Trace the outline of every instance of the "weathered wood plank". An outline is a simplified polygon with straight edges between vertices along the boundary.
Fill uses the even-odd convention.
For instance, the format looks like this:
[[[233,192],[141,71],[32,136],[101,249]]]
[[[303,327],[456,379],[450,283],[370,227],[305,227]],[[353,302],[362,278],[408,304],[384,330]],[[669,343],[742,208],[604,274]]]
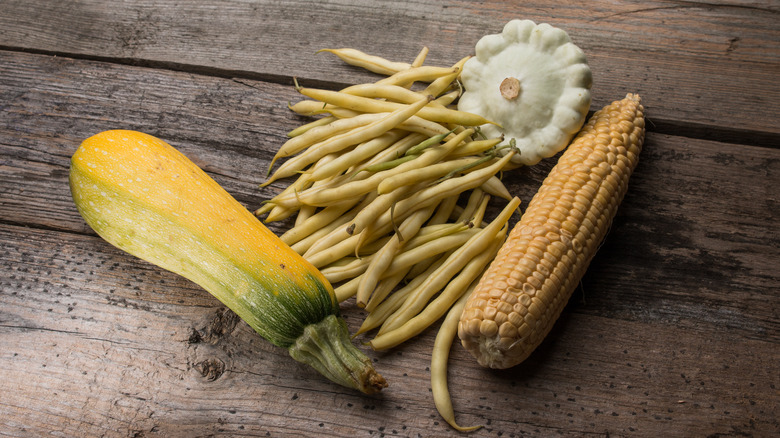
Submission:
[[[780,263],[780,185],[771,183],[780,179],[780,150],[732,145],[649,133],[638,169],[610,234],[575,299],[583,301],[581,310],[628,320],[649,319],[691,327],[703,323],[728,328],[745,337],[777,341],[780,331],[777,319],[780,303],[770,291],[777,289],[780,279],[776,266]],[[0,189],[3,205],[0,221],[94,235],[73,206],[67,183],[68,160],[82,139],[105,129],[121,127],[152,133],[167,140],[190,156],[249,209],[256,208],[287,182],[262,190],[256,186],[285,133],[298,121],[284,106],[296,94],[288,87],[260,82],[245,82],[136,67],[5,52],[2,58],[9,74],[0,73],[0,96],[10,96],[0,117],[0,147],[4,156],[0,174]],[[511,192],[528,202],[555,160],[549,160],[537,166],[518,170],[505,177]],[[288,224],[272,222],[270,228],[279,234]],[[110,114],[109,120],[96,114]]]
[[[71,205],[67,176],[70,157],[84,138],[108,129],[136,129],[163,138],[189,156],[238,199],[250,208],[258,208],[260,200],[270,198],[281,185],[260,189],[270,158],[286,138],[286,133],[302,120],[287,109],[287,102],[299,98],[294,88],[255,81],[234,82],[230,80],[136,67],[128,68],[107,63],[76,61],[72,59],[0,51],[0,100],[2,104],[0,115],[0,142],[3,146],[2,185],[5,220],[45,227],[85,230]]]
[[[780,290],[780,187],[780,161],[777,150],[744,146],[737,148],[731,145],[662,135],[650,131],[627,194],[604,244],[590,266],[581,286],[572,299],[580,302],[581,310],[623,319],[651,319],[681,327],[695,328],[702,323],[741,333],[748,338],[780,340],[780,300],[777,295]],[[537,169],[523,169],[506,179],[511,192],[529,201],[547,171],[544,165]],[[751,314],[750,322],[744,326],[743,314]]]
[[[11,435],[167,436],[225,434],[288,436],[450,436],[430,400],[427,368],[434,330],[389,353],[370,353],[393,385],[380,397],[365,397],[334,386],[263,340],[197,286],[116,251],[88,230],[72,205],[66,184],[68,159],[82,139],[101,130],[118,127],[143,130],[162,137],[184,151],[251,209],[275,189],[257,189],[268,160],[297,119],[284,107],[296,95],[289,86],[22,53],[0,52],[0,351],[0,433]],[[778,421],[778,266],[780,259],[778,150],[658,134],[651,123],[645,150],[613,229],[569,307],[547,342],[523,365],[500,373],[482,369],[460,348],[453,349],[451,387],[460,422],[487,424],[476,436],[576,436],[602,434],[639,436],[776,435],[780,432]],[[511,173],[510,189],[528,201],[552,163]],[[351,328],[359,326],[361,313],[345,304],[345,315]]]
[[[0,382],[0,430],[11,435],[126,436],[181,436],[223,434],[286,436],[347,436],[364,435],[405,436],[448,436],[450,431],[437,416],[430,397],[427,368],[433,336],[433,330],[389,353],[369,353],[392,384],[383,394],[373,397],[362,396],[328,382],[265,341],[202,290],[184,280],[124,254],[99,240],[67,233],[0,225],[1,256],[0,367],[4,377]],[[749,339],[703,322],[699,327],[675,327],[652,318],[630,321],[580,311],[577,306],[567,311],[547,341],[527,362],[513,369],[498,372],[481,369],[462,349],[454,347],[450,370],[451,389],[460,422],[487,426],[473,436],[498,436],[612,434],[631,436],[737,434],[764,436],[779,432],[776,365],[780,357],[776,342]],[[356,309],[344,309],[348,324],[354,329],[360,322]],[[58,252],[40,250],[56,246]]]
[[[111,3],[89,0],[58,2],[39,2],[5,0],[0,18],[0,43],[2,47],[160,65],[192,71],[207,71],[247,77],[267,78],[288,83],[293,76],[316,81],[344,83],[365,79],[363,72],[346,68],[332,56],[314,53],[320,48],[338,46],[354,47],[398,60],[412,60],[423,44],[430,47],[429,63],[447,65],[473,52],[474,43],[484,34],[499,32],[505,22],[516,17],[551,23],[566,29],[587,54],[594,73],[594,103],[599,107],[630,91],[642,94],[658,123],[666,132],[746,143],[776,145],[780,128],[775,122],[780,116],[780,89],[775,85],[780,62],[780,9],[774,1],[666,2],[615,2],[604,0],[585,2],[463,2],[392,2],[335,0],[313,3],[305,0],[278,2],[213,1],[192,3],[167,0]],[[755,108],[761,108],[761,116],[755,116]]]
[[[598,309],[620,309],[620,318],[647,311],[653,315],[637,316],[640,320],[649,317],[679,327],[695,328],[704,321],[723,330],[735,331],[750,338],[780,341],[780,302],[776,293],[780,290],[780,203],[780,161],[773,150],[747,147],[733,148],[722,144],[650,135],[624,203],[600,254],[589,270],[589,279],[599,279],[595,285],[584,282],[582,300]],[[648,296],[637,302],[632,287],[640,283]],[[743,326],[741,314],[752,314],[751,323]],[[605,297],[599,293],[602,287],[616,293]],[[679,283],[673,278],[694,280],[686,284]]]

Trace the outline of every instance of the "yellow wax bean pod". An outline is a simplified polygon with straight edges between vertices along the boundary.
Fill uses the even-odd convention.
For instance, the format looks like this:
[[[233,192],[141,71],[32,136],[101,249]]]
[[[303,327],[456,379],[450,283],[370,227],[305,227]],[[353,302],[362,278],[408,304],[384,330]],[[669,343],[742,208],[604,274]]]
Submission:
[[[298,91],[308,97],[326,103],[356,111],[370,113],[394,111],[407,105],[406,104],[351,95],[345,92],[310,88],[300,88]],[[494,123],[479,115],[445,107],[431,106],[426,106],[419,110],[418,116],[432,121],[457,124],[465,126],[479,126]]]
[[[304,254],[304,258],[317,268],[321,268],[337,260],[354,253],[354,252],[359,236],[351,236],[334,245],[316,252],[310,250]]]
[[[301,254],[305,257],[321,249],[318,248],[325,248],[343,239],[343,235],[346,224],[354,218],[355,214],[371,201],[375,195],[361,197],[358,202],[350,203],[351,208],[347,211],[338,216],[328,216],[333,219],[327,221],[321,220],[321,229],[313,230],[309,229],[309,235],[292,245],[293,249]],[[340,207],[343,203],[337,203],[330,207]],[[315,228],[317,224],[310,224],[309,227]],[[329,207],[327,207],[322,210],[324,212]]]
[[[329,115],[338,119],[354,117],[364,113],[332,105],[327,104],[315,100],[305,99],[287,106],[290,110],[300,115],[310,117],[325,115]]]
[[[484,226],[483,225],[484,216],[486,212],[487,206],[490,200],[490,196],[486,193],[482,198],[481,202],[472,216],[471,221],[475,226],[480,228]]]
[[[453,128],[448,127],[443,124],[434,121],[428,120],[418,116],[413,116],[402,123],[397,127],[410,132],[419,133],[429,137],[441,134],[446,134],[452,131]]]
[[[385,113],[367,113],[348,118],[336,119],[328,124],[311,128],[304,133],[288,140],[278,149],[269,166],[269,173],[274,164],[278,159],[294,155],[313,145],[335,136],[375,122],[387,116]]]
[[[432,164],[420,169],[414,169],[385,179],[377,186],[377,192],[382,195],[419,181],[433,181],[474,162],[481,158],[477,157],[475,158],[464,158],[456,160],[450,160]]]
[[[423,188],[428,183],[424,181],[423,183],[401,187],[389,193],[381,194],[369,205],[358,213],[353,220],[347,230],[351,234],[356,234],[360,233],[370,224],[375,223],[376,219],[385,212],[390,210],[397,202],[407,197],[412,193]],[[401,234],[400,239],[406,239],[407,235]]]
[[[391,75],[401,71],[410,69],[412,65],[408,63],[391,61],[379,56],[371,55],[356,49],[348,48],[341,48],[337,49],[320,49],[316,53],[325,52],[332,53],[345,62],[350,65],[362,68],[374,73],[385,75]]]
[[[395,208],[402,212],[407,211],[414,206],[421,208],[432,203],[437,203],[442,199],[452,196],[457,196],[466,191],[478,187],[494,175],[510,161],[514,152],[512,151],[491,165],[471,172],[463,176],[451,178],[424,189],[399,202]]]
[[[338,302],[340,303],[354,296],[356,292],[359,281],[359,276],[349,281],[334,288],[334,292]]]
[[[271,210],[266,217],[265,223],[269,223],[284,220],[290,217],[299,212],[299,208],[291,208],[275,205]]]
[[[369,312],[387,298],[393,291],[404,279],[408,271],[408,267],[406,271],[397,272],[392,275],[382,277],[378,282],[369,300],[364,307],[365,310]]]
[[[498,145],[504,139],[500,138],[475,140],[465,143],[452,152],[449,158],[458,158],[466,156],[470,156],[479,155]]]
[[[465,63],[472,56],[468,56],[463,58],[453,66],[454,72],[440,77],[431,82],[422,93],[438,96],[450,87],[456,80],[460,74]]]
[[[395,174],[416,168],[423,168],[438,161],[447,156],[453,149],[474,131],[469,129],[464,131],[441,145],[430,148],[417,158],[387,171],[376,173],[364,179],[347,182],[341,185],[327,184],[321,187],[290,195],[275,197],[273,201],[278,205],[287,206],[294,206],[302,204],[321,206],[326,206],[336,202],[340,202],[346,199],[367,194],[375,191],[381,181]],[[358,178],[362,174],[357,174]]]
[[[442,106],[448,106],[454,102],[460,95],[460,91],[456,90],[442,95],[434,100],[435,103]]]
[[[295,181],[286,187],[276,196],[267,202],[267,204],[270,208],[266,217],[265,222],[268,223],[284,219],[288,217],[300,208],[300,203],[290,204],[280,204],[275,201],[277,199],[286,196],[293,196],[299,191],[304,190],[311,185],[308,175],[302,173]]]
[[[405,248],[394,257],[381,275],[380,279],[386,276],[394,275],[411,267],[416,264],[429,258],[459,247],[463,245],[472,237],[480,231],[476,228],[471,228],[454,234],[444,236],[413,248]]]
[[[307,219],[316,214],[319,208],[314,206],[302,205],[299,209],[295,219],[293,228],[301,226]],[[327,182],[330,178],[319,180],[313,180],[309,172],[309,180],[312,181],[311,186],[313,188],[322,185]],[[322,165],[326,165],[332,155],[329,155],[322,159],[315,165],[313,170],[315,170]],[[353,204],[346,203],[341,207],[346,209]],[[354,203],[358,202],[356,199]]]
[[[321,207],[343,205],[354,205],[362,199],[366,193],[371,191],[365,191],[347,196],[338,196],[339,191],[336,192],[330,202],[318,204],[306,201],[311,198],[312,193],[318,193],[322,190],[329,194],[331,190],[335,190],[340,188],[341,182],[332,180],[327,182],[320,187],[310,187],[300,192],[294,191],[290,193],[281,193],[270,200],[266,202],[271,204],[289,208],[299,208],[304,205],[311,205]]]
[[[386,194],[380,194],[370,207],[358,213],[348,229],[349,234],[362,232],[369,224],[384,222],[379,219],[389,213],[391,222],[395,213],[390,211],[390,207],[395,205],[409,198],[412,193],[417,193],[429,185],[430,181],[415,179],[416,184],[403,186]],[[426,151],[420,156],[409,162],[404,163],[393,169],[382,174],[386,178],[390,178],[394,172],[401,173],[412,173],[411,177],[415,177],[413,170],[419,169],[420,174],[424,174],[425,169],[430,167],[456,145],[469,135],[469,129],[456,136],[443,145],[434,147]],[[417,209],[413,204],[402,204],[412,209],[399,210],[400,220],[406,217],[407,213]],[[436,203],[445,197],[441,196],[433,199],[418,207],[425,208]]]
[[[430,220],[428,225],[442,224],[447,223],[452,214],[453,209],[456,207],[458,201],[458,197],[453,196],[453,197],[444,198],[439,204],[436,211]]]
[[[421,66],[417,67],[413,67],[399,71],[385,78],[381,79],[376,83],[385,84],[390,84],[402,86],[408,86],[416,82],[432,82],[439,78],[458,73],[460,70],[456,67]]]
[[[401,213],[399,218],[395,219],[393,217],[394,212],[389,211],[380,216],[372,226],[360,233],[360,237],[367,233],[369,235],[375,232],[375,229],[387,230],[392,229],[394,221],[402,221],[412,214],[419,210],[434,204],[435,203],[428,203],[424,205],[413,205],[410,210],[407,210]]]
[[[459,319],[469,295],[476,287],[478,281],[474,281],[448,312],[438,331],[434,341],[434,345],[431,356],[431,364],[430,369],[432,394],[437,411],[452,427],[461,432],[467,432],[476,430],[483,426],[472,426],[464,427],[457,424],[455,420],[455,416],[451,398],[448,387],[448,381],[447,370],[449,354],[453,341],[457,334]]]
[[[325,105],[322,109],[316,111],[311,115],[329,114],[337,118],[347,118],[354,117],[362,113],[348,109],[334,106],[332,105]]]
[[[471,222],[474,215],[484,197],[484,191],[479,188],[476,188],[469,194],[466,205],[464,207],[457,218],[456,222]],[[482,228],[481,224],[479,223],[472,222],[473,226],[477,227]]]
[[[422,141],[418,144],[410,148],[406,151],[404,155],[419,155],[427,149],[435,145],[439,144],[443,141],[448,137],[453,137],[452,130],[449,132],[432,136]]]
[[[410,104],[419,100],[421,96],[428,96],[398,85],[374,83],[364,83],[347,87],[340,90],[340,92],[352,95],[366,98],[383,99],[398,103]]]
[[[409,134],[408,132],[397,130],[392,130],[380,136],[362,143],[353,149],[342,154],[336,159],[324,166],[313,171],[311,177],[315,181],[323,179],[333,175],[339,174],[375,156],[398,142],[402,142],[393,148],[403,148],[404,144],[416,142],[416,139],[421,138],[422,134]]]
[[[496,176],[492,176],[480,186],[482,190],[491,195],[509,200],[513,197],[507,188],[503,183],[500,178]]]
[[[323,250],[334,245],[351,236],[346,231],[346,225],[353,220],[356,214],[372,202],[376,198],[376,193],[371,193],[363,198],[359,203],[346,213],[341,216],[337,219],[338,226],[334,228],[330,228],[328,234],[322,237],[311,246],[304,255],[304,257]]]
[[[416,235],[409,239],[406,245],[406,248],[414,248],[439,238],[463,231],[471,228],[468,224],[462,223],[444,223],[432,224],[430,219],[425,226],[418,231]],[[438,205],[436,209],[438,211]]]
[[[339,216],[330,222],[290,245],[294,251],[302,255],[306,258],[306,254],[310,253],[310,249],[311,247],[324,239],[332,233],[343,228],[351,218],[347,216]]]
[[[411,64],[411,67],[418,67],[422,66],[426,59],[429,52],[429,48],[427,46],[423,46],[422,48],[416,57]]]
[[[322,269],[323,274],[330,279],[329,274],[341,281],[347,278],[352,278],[362,274],[367,267],[370,261],[386,244],[389,240],[397,238],[394,234],[374,241],[361,248],[361,255],[364,251],[366,255],[362,255],[358,258],[352,257],[348,258],[354,260],[347,264],[329,265]],[[427,225],[419,230],[413,238],[409,239],[404,247],[404,251],[408,251],[440,238],[464,231],[470,228],[465,224],[459,223],[457,224],[447,224]],[[397,261],[393,259],[393,265]],[[366,309],[369,310],[368,303]]]
[[[373,255],[369,255],[361,258],[353,257],[346,257],[336,262],[330,264],[320,269],[321,273],[333,284],[358,277],[364,273]]]
[[[441,257],[436,260],[424,271],[419,275],[414,276],[407,284],[390,295],[383,301],[374,308],[369,310],[370,313],[367,315],[360,327],[355,334],[360,334],[381,326],[386,320],[390,316],[400,307],[413,291],[417,289],[424,281],[428,277],[445,262],[446,257]]]
[[[392,161],[396,157],[404,155],[404,152],[423,136],[419,134],[413,133],[407,133],[407,136],[389,146],[371,157],[356,164],[348,168],[344,172],[344,183],[357,179],[367,178],[371,175],[362,171],[384,162]],[[346,153],[351,154],[355,150]]]
[[[506,232],[501,235],[492,237],[490,245],[465,263],[463,269],[450,281],[446,285],[439,295],[420,311],[413,314],[400,325],[377,336],[368,343],[376,350],[385,350],[396,346],[419,334],[443,316],[461,296],[470,291],[469,285],[478,279],[497,252],[503,242]]]
[[[355,256],[360,258],[369,257],[373,256],[376,253],[391,239],[396,236],[390,235],[385,235],[385,236],[375,239],[363,246],[359,248],[359,250]]]
[[[372,83],[367,83],[350,86],[341,90],[341,92],[360,97],[378,99],[384,99],[388,101],[405,104],[410,104],[419,100],[421,96],[433,96],[433,94],[427,93],[422,93],[400,86],[388,84]],[[430,106],[442,108],[447,106],[440,103],[436,98],[429,103]]]
[[[295,220],[296,225],[304,222],[306,218],[314,213],[316,208],[309,206],[302,205],[294,206],[277,204],[269,213],[265,222],[279,221],[285,219],[293,214],[297,211],[298,215]],[[283,190],[283,192],[279,195],[294,194],[307,188],[314,187],[324,184],[327,181],[313,181],[309,171],[300,175],[296,181]],[[326,164],[335,158],[336,154],[329,154],[319,160],[312,168],[315,169]],[[272,198],[271,203],[274,203]]]
[[[433,225],[431,223],[432,217],[424,228],[419,231],[417,235],[408,242],[404,249],[404,252],[409,251],[435,240],[456,233],[463,232],[472,228],[468,223],[453,223]],[[418,262],[411,267],[407,274],[407,281],[411,281],[420,275],[439,259],[443,256],[435,253]]]
[[[268,213],[274,208],[275,204],[269,203],[271,202],[266,202],[254,211],[253,214],[258,217],[262,216]]]
[[[326,116],[300,126],[288,132],[287,135],[288,137],[293,138],[303,134],[313,128],[329,124],[338,119],[334,116]]]
[[[307,149],[305,153],[296,156],[285,162],[269,179],[265,184],[281,178],[292,176],[314,162],[326,155],[341,151],[346,148],[376,137],[394,128],[399,124],[421,110],[429,101],[429,96],[413,104],[396,107],[386,115],[368,124],[329,138]]]
[[[378,228],[371,233],[363,233],[349,237],[332,246],[317,252],[309,251],[311,255],[304,255],[304,258],[317,268],[324,267],[331,263],[344,257],[355,253],[361,244],[366,244],[378,239],[391,230],[392,226],[386,226],[382,228]]]
[[[318,208],[313,206],[307,206],[305,205],[300,207],[295,218],[293,227],[301,225],[306,220],[317,212]]]
[[[417,211],[411,215],[399,226],[399,230],[393,238],[389,240],[385,246],[373,257],[365,273],[362,277],[356,297],[357,306],[364,307],[370,298],[380,278],[390,265],[394,257],[406,243],[400,237],[405,234],[411,236],[416,234],[422,226],[429,218],[436,206],[432,206],[427,208]]]
[[[452,254],[440,268],[423,283],[413,297],[406,301],[403,306],[394,313],[392,317],[387,320],[380,331],[381,334],[391,331],[401,326],[424,308],[432,296],[437,293],[471,260],[484,251],[494,243],[495,237],[506,224],[511,216],[517,209],[520,204],[519,198],[513,198],[496,218],[486,227],[473,236],[462,246],[456,250]]]
[[[287,245],[292,245],[296,243],[317,231],[322,229],[327,225],[332,223],[337,219],[341,217],[354,206],[345,204],[334,206],[328,206],[311,216],[301,223],[296,225],[283,233],[280,237]]]
[[[316,100],[310,99],[305,99],[292,104],[288,104],[288,109],[300,115],[306,116],[310,116],[327,113],[328,107],[332,107],[332,105],[327,105],[322,102]],[[360,113],[354,112],[352,114],[358,114]]]

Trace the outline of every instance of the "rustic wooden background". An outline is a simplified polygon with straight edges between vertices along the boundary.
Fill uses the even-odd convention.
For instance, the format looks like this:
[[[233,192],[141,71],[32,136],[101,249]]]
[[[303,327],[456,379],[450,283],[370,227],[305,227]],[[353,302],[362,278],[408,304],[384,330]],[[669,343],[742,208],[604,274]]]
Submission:
[[[333,0],[325,1],[175,0],[81,1],[3,0],[0,4],[0,416],[0,436],[21,436],[449,436],[457,434],[439,418],[431,399],[428,367],[435,328],[388,353],[369,353],[392,386],[379,396],[366,396],[335,386],[262,339],[208,294],[187,281],[131,257],[106,244],[87,227],[72,204],[67,183],[69,158],[84,138],[110,128],[136,129],[160,137],[184,152],[251,210],[280,190],[284,183],[258,188],[270,159],[290,129],[302,122],[285,107],[296,98],[292,77],[310,85],[338,87],[375,78],[328,55],[315,53],[319,48],[352,47],[397,60],[411,61],[424,44],[430,48],[428,64],[448,66],[469,53],[482,35],[499,32],[506,20],[526,18],[563,27],[588,56],[594,75],[594,109],[634,91],[642,95],[649,122],[645,150],[612,230],[553,333],[528,361],[510,370],[492,371],[479,367],[458,345],[452,351],[449,383],[459,423],[486,425],[472,436],[777,436],[780,432],[780,90],[780,3],[774,0],[519,2]],[[514,172],[507,180],[512,191],[528,202],[553,162]],[[361,322],[362,313],[345,303],[344,314],[353,331]],[[270,226],[281,233],[284,223]]]

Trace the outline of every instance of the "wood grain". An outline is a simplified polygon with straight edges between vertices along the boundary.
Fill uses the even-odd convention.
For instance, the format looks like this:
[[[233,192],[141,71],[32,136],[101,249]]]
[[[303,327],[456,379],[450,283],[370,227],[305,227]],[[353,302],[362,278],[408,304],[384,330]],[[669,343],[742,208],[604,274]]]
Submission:
[[[449,436],[449,432],[432,406],[427,371],[435,328],[400,348],[384,353],[369,353],[392,386],[379,397],[365,397],[334,386],[263,340],[199,287],[111,248],[86,228],[70,200],[67,184],[68,159],[83,138],[108,127],[129,127],[169,138],[250,208],[271,194],[255,186],[284,133],[298,121],[284,106],[295,94],[288,86],[3,51],[0,96],[8,96],[0,120],[2,212],[0,216],[2,311],[0,319],[0,367],[3,371],[0,429],[13,434],[182,436],[220,434],[299,436],[319,435]],[[451,388],[460,423],[487,425],[477,436],[617,434],[650,436],[661,430],[681,435],[742,434],[759,436],[779,429],[777,420],[778,302],[778,186],[744,184],[746,180],[777,181],[780,151],[671,136],[650,132],[629,192],[609,237],[552,335],[527,363],[506,372],[483,371],[460,347],[452,349]],[[506,180],[511,190],[528,201],[553,162],[549,160],[537,167],[518,170]],[[346,303],[343,311],[352,331],[359,325],[363,314]]]
[[[66,181],[70,157],[83,139],[108,129],[137,129],[162,138],[186,154],[242,202],[252,201],[251,208],[258,208],[261,199],[268,199],[287,182],[259,190],[273,152],[286,138],[286,133],[302,120],[286,108],[288,102],[298,97],[293,88],[254,81],[236,81],[136,67],[127,69],[108,63],[75,61],[71,59],[0,51],[0,62],[6,67],[0,70],[0,99],[4,102],[1,114],[4,154],[3,179],[6,220],[56,228],[85,230],[83,222],[73,207]]]
[[[382,434],[389,436],[448,436],[431,403],[427,370],[433,332],[388,353],[369,353],[392,385],[383,394],[369,398],[330,383],[263,340],[206,293],[182,279],[126,255],[99,240],[68,233],[0,226],[0,241],[4,242],[0,283],[4,291],[0,327],[0,368],[3,372],[0,428],[12,434],[43,435],[53,430],[64,435],[95,436],[183,436],[234,433],[247,434],[340,436]],[[703,320],[695,327],[675,326],[651,317],[628,320],[581,311],[578,304],[569,309],[539,351],[517,368],[499,372],[482,369],[460,348],[453,350],[450,374],[452,395],[461,423],[487,425],[479,436],[612,434],[649,435],[661,430],[676,435],[742,434],[760,436],[778,430],[776,362],[780,359],[776,341],[751,339]],[[359,323],[359,311],[347,308],[344,313],[353,331]],[[40,251],[57,245],[59,252]]]
[[[136,0],[126,2],[5,0],[0,7],[0,374],[0,436],[175,437],[207,436],[442,437],[455,435],[437,414],[431,399],[428,367],[436,326],[390,352],[367,352],[391,386],[382,394],[368,397],[334,385],[266,341],[200,287],[112,248],[87,227],[72,203],[67,182],[69,158],[84,138],[109,128],[135,129],[156,135],[183,151],[250,210],[285,186],[286,180],[260,189],[268,163],[289,130],[303,121],[286,108],[299,97],[291,86],[293,75],[310,84],[333,87],[374,77],[315,50],[347,45],[400,60],[411,60],[424,44],[430,47],[429,64],[446,65],[469,53],[480,35],[497,32],[509,18],[528,18],[563,26],[586,52],[596,77],[594,109],[633,90],[644,96],[649,129],[642,157],[608,237],[547,341],[524,364],[504,372],[483,369],[458,345],[451,350],[450,385],[458,422],[485,425],[473,437],[622,436],[780,436],[780,270],[780,89],[775,80],[780,67],[780,9],[776,1],[703,1],[483,2],[268,1],[210,0],[195,2]],[[507,187],[528,203],[555,159],[507,174]],[[341,308],[353,332],[364,316],[349,300]],[[289,223],[268,224],[278,234]]]
[[[314,3],[304,0],[277,2],[216,1],[180,2],[169,0],[142,2],[104,2],[96,0],[40,2],[6,0],[0,18],[0,47],[141,64],[230,76],[263,79],[288,84],[294,75],[310,83],[349,83],[370,77],[357,69],[347,69],[333,56],[315,53],[324,47],[353,47],[393,59],[411,61],[424,44],[430,47],[429,64],[449,65],[472,53],[476,41],[485,34],[498,33],[508,19],[525,18],[562,27],[587,54],[594,73],[594,104],[600,107],[632,91],[645,96],[645,103],[666,132],[745,144],[777,145],[780,129],[775,122],[780,116],[780,93],[774,84],[780,64],[780,7],[772,0],[745,2],[737,1],[693,2],[645,1],[614,2],[605,0],[585,2],[522,2],[435,2],[407,1],[391,3],[335,0]],[[762,117],[755,117],[755,108],[761,108]]]

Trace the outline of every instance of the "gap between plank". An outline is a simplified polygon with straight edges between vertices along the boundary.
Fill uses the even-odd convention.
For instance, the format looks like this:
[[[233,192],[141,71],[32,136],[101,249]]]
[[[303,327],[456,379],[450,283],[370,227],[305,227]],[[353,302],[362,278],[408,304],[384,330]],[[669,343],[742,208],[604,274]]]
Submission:
[[[243,70],[237,70],[165,61],[80,54],[0,45],[0,50],[69,58],[76,60],[92,61],[194,74],[205,76],[229,79],[246,86],[254,87],[243,80],[258,81],[287,86],[292,83],[292,76],[267,74]],[[726,128],[698,123],[684,122],[668,119],[655,119],[650,113],[647,117],[647,131],[656,133],[717,142],[770,148],[775,149],[780,148],[780,133]],[[301,78],[308,86],[320,88],[339,89],[348,85],[343,83]],[[595,111],[590,110],[588,117]]]

